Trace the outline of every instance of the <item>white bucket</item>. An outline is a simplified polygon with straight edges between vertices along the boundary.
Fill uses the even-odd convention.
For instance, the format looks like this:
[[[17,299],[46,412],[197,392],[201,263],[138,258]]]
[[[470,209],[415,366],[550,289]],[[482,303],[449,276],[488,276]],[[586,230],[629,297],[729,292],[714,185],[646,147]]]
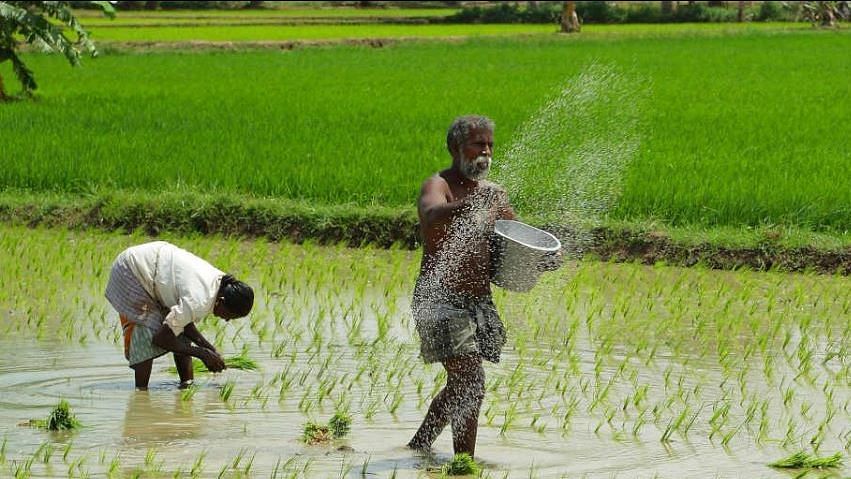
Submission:
[[[494,250],[492,254],[492,260],[494,267],[491,281],[496,285],[512,291],[521,292],[529,291],[536,283],[541,273],[538,266],[543,257],[561,250],[561,244],[558,238],[547,232],[518,221],[508,220],[497,220],[494,229]]]

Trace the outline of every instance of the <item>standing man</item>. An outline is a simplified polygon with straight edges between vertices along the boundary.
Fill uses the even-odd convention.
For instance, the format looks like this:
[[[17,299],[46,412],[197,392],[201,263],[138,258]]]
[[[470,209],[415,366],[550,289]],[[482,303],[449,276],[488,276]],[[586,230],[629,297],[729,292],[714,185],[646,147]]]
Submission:
[[[215,348],[196,328],[195,323],[211,313],[227,321],[247,315],[252,310],[254,294],[250,286],[219,270],[195,255],[164,241],[157,241],[131,247],[119,254],[112,266],[105,296],[119,314],[124,337],[124,351],[130,367],[135,371],[136,389],[147,389],[154,359],[169,352],[173,353],[182,389],[193,383],[192,357],[198,357],[210,371],[217,372],[225,369],[224,361]]]
[[[421,355],[426,363],[441,362],[447,373],[447,384],[433,400],[424,421],[407,446],[414,449],[428,449],[447,424],[451,424],[454,452],[474,455],[480,407],[485,393],[485,376],[482,359],[497,363],[505,340],[505,331],[491,298],[490,281],[491,255],[489,241],[496,219],[515,219],[506,193],[501,187],[485,180],[492,161],[494,123],[484,116],[461,116],[453,122],[447,133],[447,147],[452,158],[452,166],[427,179],[422,187],[417,205],[424,250],[420,272],[414,292],[412,310],[421,342]]]

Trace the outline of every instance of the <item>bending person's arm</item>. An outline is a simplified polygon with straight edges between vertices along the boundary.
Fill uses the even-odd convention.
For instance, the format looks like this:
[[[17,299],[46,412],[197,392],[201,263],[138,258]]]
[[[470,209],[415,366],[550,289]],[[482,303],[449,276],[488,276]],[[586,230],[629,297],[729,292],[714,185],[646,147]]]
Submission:
[[[218,372],[226,368],[223,358],[219,354],[212,350],[198,346],[189,346],[179,340],[174,334],[170,327],[164,324],[152,339],[153,344],[161,348],[175,353],[189,355],[200,359],[210,372]]]
[[[200,332],[193,321],[184,327],[183,334],[191,341],[195,344],[199,346],[210,350],[217,353],[217,350]]]
[[[201,346],[188,346],[176,338],[185,332],[187,328],[194,329],[194,312],[189,304],[182,297],[178,304],[172,307],[165,319],[163,325],[153,338],[152,342],[159,347],[178,354],[186,354],[200,359],[210,371],[217,372],[225,369],[224,359],[214,350]],[[187,336],[191,340],[195,341],[191,336]],[[209,343],[204,339],[204,343]]]

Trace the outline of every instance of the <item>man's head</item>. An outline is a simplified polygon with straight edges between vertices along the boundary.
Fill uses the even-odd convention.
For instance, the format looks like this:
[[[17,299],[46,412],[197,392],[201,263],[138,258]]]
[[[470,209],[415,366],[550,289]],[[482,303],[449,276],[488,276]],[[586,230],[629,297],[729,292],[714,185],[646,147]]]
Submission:
[[[488,174],[492,159],[494,122],[487,117],[475,115],[460,116],[454,120],[447,133],[447,148],[453,159],[453,166],[457,168],[465,178],[475,181],[483,180]]]
[[[248,315],[253,306],[254,296],[253,289],[242,281],[236,280],[232,275],[226,275],[222,277],[214,308],[213,314],[226,320],[238,318]]]

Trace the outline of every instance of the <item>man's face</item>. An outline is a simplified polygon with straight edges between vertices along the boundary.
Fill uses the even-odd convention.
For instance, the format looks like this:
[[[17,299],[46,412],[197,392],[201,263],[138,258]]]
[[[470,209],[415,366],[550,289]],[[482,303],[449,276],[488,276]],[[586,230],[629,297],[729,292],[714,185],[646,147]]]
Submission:
[[[239,316],[229,310],[223,303],[221,298],[218,299],[214,306],[213,314],[227,321],[238,318]]]
[[[485,179],[488,174],[492,159],[493,145],[493,133],[486,129],[472,129],[466,141],[461,147],[459,162],[459,168],[462,174],[467,178],[474,181],[479,181]]]

